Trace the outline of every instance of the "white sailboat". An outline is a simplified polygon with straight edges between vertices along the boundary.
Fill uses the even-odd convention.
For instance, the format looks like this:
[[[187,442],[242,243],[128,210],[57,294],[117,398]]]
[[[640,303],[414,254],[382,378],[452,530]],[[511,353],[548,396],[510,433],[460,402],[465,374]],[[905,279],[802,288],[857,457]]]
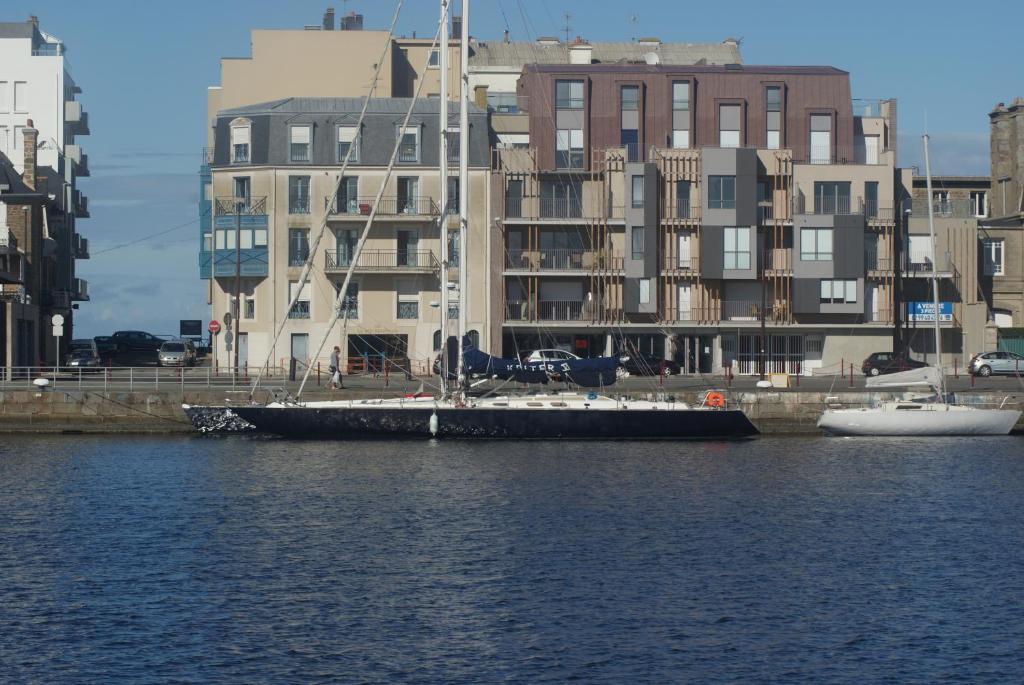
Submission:
[[[895,436],[1008,435],[1021,417],[1021,411],[1015,409],[975,407],[948,403],[944,389],[944,376],[940,366],[931,366],[878,377],[869,377],[866,382],[867,389],[926,386],[934,390],[934,401],[887,401],[868,408],[849,408],[825,409],[817,424],[819,428],[836,435]],[[928,144],[928,134],[923,137],[925,159],[929,229],[932,253],[932,291],[934,303],[934,330],[936,363],[941,365],[941,342],[939,316],[939,298],[935,254],[936,248]]]

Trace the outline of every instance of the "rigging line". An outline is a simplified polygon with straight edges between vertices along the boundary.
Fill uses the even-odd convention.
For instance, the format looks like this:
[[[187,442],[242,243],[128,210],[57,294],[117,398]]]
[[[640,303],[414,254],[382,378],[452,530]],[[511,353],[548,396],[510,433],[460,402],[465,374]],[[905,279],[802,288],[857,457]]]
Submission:
[[[289,303],[268,349],[264,367],[269,363],[282,333],[288,321],[288,314],[295,305],[312,270],[321,240],[326,232],[329,213],[337,203],[337,198],[352,156],[354,145],[350,143],[337,178],[332,194],[326,203],[318,231],[313,244],[309,249],[295,292],[290,297]],[[356,123],[356,140],[358,141],[363,122],[371,99],[377,86],[380,73],[386,60],[384,58],[391,47],[391,41],[405,0],[398,0],[383,50],[378,60],[368,92],[363,102],[359,117]],[[262,379],[262,367],[254,380],[249,396],[250,402]],[[357,262],[353,261],[349,269],[349,277]]]
[[[340,317],[353,273],[379,209],[379,205],[397,161],[400,147],[426,79],[419,79],[416,90],[409,102],[409,106],[395,142],[385,174],[354,252],[353,258],[337,296],[327,328],[321,340],[316,356],[320,355],[335,325]],[[438,43],[442,28],[441,23],[449,21],[447,10],[442,16],[424,62],[424,72],[426,72],[431,55]],[[309,375],[308,369],[300,385],[297,396],[301,396]],[[343,338],[347,333],[347,323],[349,319],[346,311],[342,332]]]
[[[117,245],[97,251],[92,252],[93,257],[135,245],[170,233],[193,225],[198,223],[200,219],[196,218],[182,224],[147,235],[122,244]]]

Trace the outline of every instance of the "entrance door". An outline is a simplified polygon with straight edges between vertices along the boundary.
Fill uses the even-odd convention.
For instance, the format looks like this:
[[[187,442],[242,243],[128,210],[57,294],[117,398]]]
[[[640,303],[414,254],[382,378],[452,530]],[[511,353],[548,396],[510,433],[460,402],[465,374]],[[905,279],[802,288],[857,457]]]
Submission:
[[[303,365],[307,363],[308,357],[308,334],[291,334],[291,346],[290,351],[291,357],[296,359]]]
[[[688,321],[692,319],[691,312],[691,303],[690,298],[691,286],[688,284],[680,284],[678,287],[678,303],[677,320],[684,321]]]
[[[689,232],[683,232],[678,235],[678,253],[679,251],[678,264],[679,268],[687,269],[691,268],[691,236]]]

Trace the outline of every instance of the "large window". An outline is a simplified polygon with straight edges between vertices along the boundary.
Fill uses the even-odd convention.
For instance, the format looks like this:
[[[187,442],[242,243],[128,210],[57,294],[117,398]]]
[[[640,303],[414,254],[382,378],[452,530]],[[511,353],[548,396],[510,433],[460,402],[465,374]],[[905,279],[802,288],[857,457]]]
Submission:
[[[724,231],[723,248],[723,268],[727,270],[742,270],[749,269],[751,264],[751,252],[750,237],[751,231],[749,227],[726,227]]]
[[[341,318],[346,319],[359,319],[359,287],[358,283],[350,282],[342,302],[340,310]],[[340,291],[341,283],[334,284],[336,294]]]
[[[397,282],[397,307],[396,318],[400,320],[417,320],[419,317],[419,288],[417,282],[413,279],[402,279]]]
[[[633,260],[640,260],[644,258],[645,248],[645,228],[641,226],[634,226],[631,230],[631,255]]]
[[[865,181],[865,200],[864,213],[867,218],[877,218],[879,213],[878,200],[878,189],[879,185],[877,181]]]
[[[312,131],[312,126],[308,125],[294,125],[289,128],[289,158],[291,162],[309,162],[311,158],[310,155]]]
[[[621,105],[620,118],[620,142],[625,149],[628,161],[639,161],[641,157],[639,146],[639,86],[622,86],[620,90],[620,101]]]
[[[309,229],[303,228],[293,228],[289,230],[289,250],[288,254],[289,266],[302,266],[308,257],[309,251],[309,243],[308,241]]]
[[[289,176],[289,214],[310,214],[310,176]]]
[[[420,207],[418,177],[400,177],[397,178],[397,185],[396,212],[400,214],[408,214],[425,213],[425,207]]]
[[[28,86],[27,82],[21,81],[14,81],[14,106],[13,111],[16,113],[26,113],[29,111],[28,90]]]
[[[338,267],[346,267],[350,266],[354,257],[356,248],[358,241],[358,231],[355,229],[340,229],[335,231],[335,265]]]
[[[840,182],[824,181],[826,182],[814,182],[815,208],[815,214],[838,214],[843,215],[850,214],[851,210],[850,194],[851,182]]]
[[[691,182],[687,181],[677,181],[675,185],[676,189],[676,218],[690,218],[691,214],[690,208],[691,196]]]
[[[309,292],[310,294],[310,283],[307,281],[299,291],[299,285],[297,281],[289,281],[289,302],[294,300],[298,291],[298,298],[288,313],[288,318],[297,319],[306,319],[310,318],[311,312]]]
[[[685,81],[675,81],[672,85],[673,128],[671,146],[678,149],[685,149],[690,147],[690,83]]]
[[[358,197],[358,177],[353,177],[347,176],[342,178],[338,190],[336,212],[342,214],[356,214],[360,212]]]
[[[740,146],[741,140],[741,106],[737,104],[724,104],[719,106],[719,146],[723,148],[735,148]]]
[[[857,302],[857,280],[822,280],[820,287],[820,302],[823,304],[848,304]]]
[[[830,164],[832,157],[832,145],[831,136],[832,116],[825,114],[816,114],[810,116],[810,163],[815,164]]]
[[[583,81],[576,81],[560,80],[556,82],[556,109],[583,109],[584,96],[583,93]]]
[[[251,200],[251,182],[248,176],[233,177],[234,197],[236,202],[242,204],[242,211],[246,211],[249,208]]]
[[[582,169],[584,156],[583,145],[583,129],[558,129],[556,133],[556,169]]]
[[[420,131],[418,127],[409,127],[405,129],[405,133],[401,134],[401,138],[399,150],[398,161],[404,163],[414,163],[419,161],[420,137]],[[401,126],[399,126],[397,131],[401,132]]]
[[[974,217],[987,217],[987,191],[970,191],[970,202]]]
[[[709,208],[714,209],[735,209],[736,205],[736,176],[709,176],[708,201]]]
[[[831,261],[833,257],[833,228],[803,228],[800,233],[801,245],[801,261]]]
[[[635,175],[631,177],[631,208],[642,208],[644,205],[644,177],[641,175]]]
[[[337,161],[341,163],[345,161],[347,154],[349,163],[355,163],[359,161],[359,145],[358,130],[356,126],[339,126],[337,130]]]
[[[621,111],[637,111],[639,107],[639,88],[636,86],[623,86],[620,91],[621,103]]]
[[[650,304],[651,300],[651,279],[639,279],[639,304]]]
[[[781,142],[781,132],[782,128],[781,115],[781,87],[777,86],[770,86],[765,89],[766,105],[766,147],[769,149],[779,149]]]
[[[250,160],[250,128],[247,124],[243,126],[231,126],[231,163],[248,163]]]
[[[982,245],[984,275],[989,276],[1000,276],[1004,274],[1004,239],[984,239]]]
[[[540,218],[578,218],[582,216],[582,183],[578,181],[541,181],[540,188]]]

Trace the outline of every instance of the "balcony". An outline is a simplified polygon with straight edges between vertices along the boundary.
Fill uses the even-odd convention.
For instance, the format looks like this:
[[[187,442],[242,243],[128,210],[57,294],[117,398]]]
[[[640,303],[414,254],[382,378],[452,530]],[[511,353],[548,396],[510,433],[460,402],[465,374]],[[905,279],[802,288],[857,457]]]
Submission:
[[[70,293],[64,290],[51,290],[44,292],[44,305],[48,307],[52,310],[70,310],[72,307],[72,298]]]
[[[266,277],[268,273],[268,251],[266,247],[242,248],[237,254],[235,249],[219,249],[212,251],[199,251],[199,262],[200,278],[207,279],[214,277],[234,277],[237,269],[241,277]]]
[[[663,271],[667,273],[678,274],[696,274],[699,270],[699,258],[693,255],[670,256],[666,255],[665,265]]]
[[[608,250],[593,250],[581,248],[559,248],[555,249],[529,250],[506,250],[506,271],[576,271],[589,272],[595,270],[620,270],[624,267],[622,255]]]
[[[440,263],[431,250],[393,250],[374,249],[361,251],[354,270],[366,273],[390,273],[394,272],[431,273],[440,269]],[[325,272],[332,273],[346,272],[350,268],[352,258],[349,251],[327,250],[325,254]]]
[[[219,197],[214,200],[214,228],[226,229],[235,227],[237,222],[242,228],[266,228],[268,224],[266,196],[258,196],[239,199],[232,197]]]
[[[956,267],[949,252],[937,255],[934,265],[929,257],[915,257],[905,254],[902,269],[902,275],[907,278],[931,278],[934,273],[937,278],[952,278],[956,272]]]
[[[975,203],[969,199],[933,199],[932,204],[933,215],[937,218],[948,218],[969,219],[978,218],[975,212]],[[911,206],[913,218],[928,219],[928,204],[925,198],[913,198]]]
[[[21,270],[22,272],[22,262],[20,256],[12,254],[0,254],[0,283],[20,284],[22,281]]]
[[[18,251],[18,247],[16,235],[7,227],[0,227],[0,255],[5,255],[16,254]]]
[[[426,217],[437,217],[441,213],[437,204],[431,197],[423,196],[410,197],[402,196],[382,196],[377,205],[377,216],[384,216],[397,219],[406,218],[416,220],[422,220]],[[329,215],[332,220],[354,220],[365,221],[370,214],[375,197],[358,197],[346,199],[340,197],[337,203],[330,210]],[[325,207],[328,207],[329,197],[325,201]]]
[[[735,322],[760,322],[762,313],[762,302],[758,300],[722,300],[721,305],[721,320]],[[766,320],[773,321],[785,320],[785,307],[781,305],[774,305],[770,299],[764,307],[764,315]]]
[[[506,321],[559,321],[568,322],[591,320],[590,312],[585,312],[587,303],[583,301],[542,301],[536,304],[523,300],[508,300],[506,304]]]
[[[73,190],[73,207],[74,215],[79,218],[89,218],[90,214],[88,208],[88,198],[79,190]]]
[[[89,301],[90,299],[88,288],[88,283],[85,279],[78,278],[73,279],[73,289],[71,293],[71,301]]]
[[[76,233],[75,232],[73,240],[73,250],[75,259],[84,260],[90,258],[89,251],[89,240]]]
[[[80,102],[76,101],[65,101],[65,123],[69,128],[71,135],[90,135],[88,117],[88,112],[84,111]]]
[[[847,215],[859,213],[860,208],[856,207],[857,211],[853,211],[854,207],[850,197],[846,196],[827,196],[815,198],[813,213],[817,215]]]

